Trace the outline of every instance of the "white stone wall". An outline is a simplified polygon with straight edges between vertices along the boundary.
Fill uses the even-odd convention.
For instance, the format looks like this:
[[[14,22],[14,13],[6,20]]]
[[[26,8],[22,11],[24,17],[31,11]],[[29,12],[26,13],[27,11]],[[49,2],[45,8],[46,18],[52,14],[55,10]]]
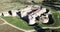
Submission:
[[[4,17],[5,16],[12,16],[8,14],[10,13],[7,12],[3,12]]]
[[[17,15],[18,10],[11,10],[12,16],[18,16]],[[2,14],[3,13],[4,16],[11,16],[8,12],[9,11],[5,12],[0,13],[0,17]]]
[[[42,8],[42,10],[40,12],[42,15],[45,11],[46,13],[46,8]]]
[[[0,13],[0,16],[2,16],[2,13]]]
[[[21,17],[23,17],[27,15],[27,13],[31,12],[31,10],[32,12],[31,7],[27,7],[27,8],[21,10]]]
[[[45,18],[43,23],[48,23],[49,21],[48,14],[46,14],[46,20]]]
[[[17,12],[19,11],[16,10],[11,10],[12,14],[12,16],[17,16]]]
[[[45,12],[46,12],[46,8],[41,9],[40,11],[40,9],[34,12],[29,15],[29,24],[32,25],[36,23],[35,20],[36,17],[39,16]],[[45,19],[47,22],[49,20],[46,19],[45,18],[43,22],[45,23]]]
[[[32,25],[36,23],[35,20],[37,19],[34,19],[38,16],[39,16],[45,12],[46,12],[46,8],[39,9],[40,7],[36,5],[36,8],[35,8],[31,6],[28,6],[27,8],[20,10],[21,14],[21,17],[23,17],[27,15],[27,13],[31,12],[32,11],[32,7],[34,9],[38,8],[38,10],[37,10],[29,15],[28,14],[29,21],[29,25]],[[40,17],[42,18],[42,22],[45,23],[47,23],[49,21],[48,16],[49,15],[44,16],[48,18],[46,20],[44,17]],[[20,12],[17,10],[11,10],[12,14],[12,16],[17,16],[17,12]],[[3,12],[3,15],[6,16],[10,16],[8,12]],[[0,12],[0,17],[2,15]],[[50,13],[49,12],[49,14],[50,14]]]
[[[35,21],[35,19],[36,21],[35,16],[33,16],[29,15],[29,25],[32,25],[36,23]]]

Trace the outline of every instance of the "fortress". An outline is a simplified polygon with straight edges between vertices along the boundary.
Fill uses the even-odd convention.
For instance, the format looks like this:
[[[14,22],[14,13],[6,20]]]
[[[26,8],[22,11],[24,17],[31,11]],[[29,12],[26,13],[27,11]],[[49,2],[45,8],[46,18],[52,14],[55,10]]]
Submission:
[[[41,6],[37,5],[29,5],[25,8],[20,10],[13,10],[5,12],[0,13],[0,16],[6,16],[4,17],[9,16],[13,16],[13,17],[18,15],[18,17],[19,15],[21,19],[22,18],[28,21],[29,25],[33,25],[37,22],[35,22],[37,19],[43,23],[48,23],[49,21],[49,15],[53,14],[47,9]]]

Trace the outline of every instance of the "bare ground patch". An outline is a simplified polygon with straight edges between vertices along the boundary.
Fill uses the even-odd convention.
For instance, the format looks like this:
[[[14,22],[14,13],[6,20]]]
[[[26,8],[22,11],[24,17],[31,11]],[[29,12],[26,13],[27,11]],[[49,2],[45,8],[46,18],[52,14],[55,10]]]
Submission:
[[[0,19],[0,24],[4,23],[4,21]]]
[[[3,25],[0,25],[0,32],[23,32],[23,31],[16,29],[15,28],[10,26],[7,24]]]

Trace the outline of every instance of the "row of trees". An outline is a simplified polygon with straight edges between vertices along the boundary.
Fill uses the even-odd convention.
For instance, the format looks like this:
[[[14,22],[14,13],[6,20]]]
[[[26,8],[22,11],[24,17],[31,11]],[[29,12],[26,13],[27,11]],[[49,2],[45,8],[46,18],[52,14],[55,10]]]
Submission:
[[[43,5],[52,7],[58,10],[60,10],[60,6],[59,8],[60,4],[60,0],[44,0],[42,3]]]

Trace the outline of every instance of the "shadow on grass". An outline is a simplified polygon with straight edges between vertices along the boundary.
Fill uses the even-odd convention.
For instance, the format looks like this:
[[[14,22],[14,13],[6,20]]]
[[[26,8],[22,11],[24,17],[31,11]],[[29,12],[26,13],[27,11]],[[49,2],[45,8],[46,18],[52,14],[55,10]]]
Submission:
[[[17,15],[22,19],[28,23],[29,23],[28,20],[29,22],[28,16],[26,16],[22,18],[21,17],[21,12],[19,12],[21,11],[17,12]]]
[[[41,27],[37,25],[35,27],[34,25],[34,29],[37,31],[35,32],[46,32],[44,31],[46,30]]]

